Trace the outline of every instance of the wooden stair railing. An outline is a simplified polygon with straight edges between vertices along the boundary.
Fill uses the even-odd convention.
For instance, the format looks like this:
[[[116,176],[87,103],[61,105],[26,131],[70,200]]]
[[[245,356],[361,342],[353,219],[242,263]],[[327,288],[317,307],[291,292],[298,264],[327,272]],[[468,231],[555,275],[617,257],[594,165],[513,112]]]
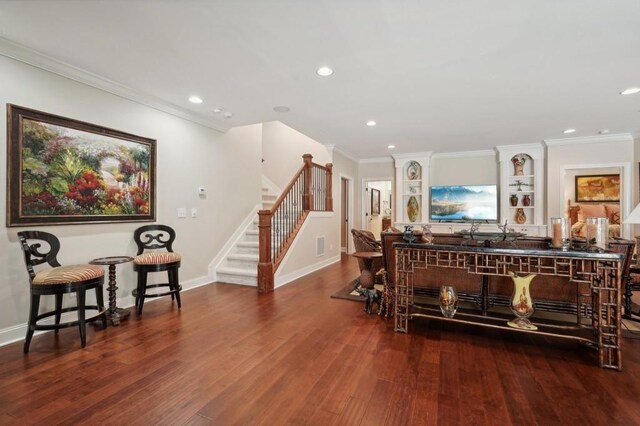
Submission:
[[[274,287],[274,275],[310,211],[333,211],[332,184],[332,164],[328,163],[324,166],[313,163],[311,154],[304,154],[302,166],[276,201],[271,210],[259,210],[259,239],[258,290],[262,293],[273,291]]]

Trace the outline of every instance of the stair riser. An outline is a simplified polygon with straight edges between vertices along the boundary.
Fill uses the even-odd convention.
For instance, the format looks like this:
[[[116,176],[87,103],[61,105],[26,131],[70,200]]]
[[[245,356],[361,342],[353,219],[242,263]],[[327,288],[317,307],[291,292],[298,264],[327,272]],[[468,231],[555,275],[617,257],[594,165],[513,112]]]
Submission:
[[[243,260],[227,259],[226,264],[227,262],[227,266],[235,268],[240,268],[245,269],[249,271],[256,271],[257,266],[258,262],[257,261]]]
[[[221,282],[235,284],[248,285],[253,286],[257,286],[257,278],[251,277],[245,277],[221,273],[217,273],[217,282]]]
[[[256,246],[255,248],[251,247],[242,247],[238,246],[235,250],[235,253],[242,254],[252,254],[257,255],[259,254],[259,250]]]

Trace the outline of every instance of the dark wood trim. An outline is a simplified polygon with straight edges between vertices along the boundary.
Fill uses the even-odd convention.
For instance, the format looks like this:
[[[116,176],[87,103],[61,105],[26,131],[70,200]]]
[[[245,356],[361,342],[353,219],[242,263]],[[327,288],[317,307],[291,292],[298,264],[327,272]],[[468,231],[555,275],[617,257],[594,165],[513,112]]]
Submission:
[[[311,153],[303,155],[304,167],[304,184],[305,184],[303,200],[304,204],[304,210],[313,210],[314,204],[313,194],[312,189],[312,170],[313,166],[312,157]]]

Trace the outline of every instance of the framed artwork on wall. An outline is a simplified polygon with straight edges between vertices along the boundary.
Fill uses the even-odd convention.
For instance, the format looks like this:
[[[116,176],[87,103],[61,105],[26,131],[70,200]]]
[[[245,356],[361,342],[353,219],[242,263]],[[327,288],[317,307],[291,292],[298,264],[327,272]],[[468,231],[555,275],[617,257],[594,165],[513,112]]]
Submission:
[[[7,226],[43,225],[151,221],[155,221],[156,215],[155,187],[156,183],[156,141],[88,123],[14,105],[7,103]]]
[[[380,191],[376,189],[372,188],[371,189],[371,214],[374,215],[379,215],[380,213]]]
[[[576,202],[620,202],[620,175],[616,174],[609,175],[584,175],[575,177],[575,186]]]

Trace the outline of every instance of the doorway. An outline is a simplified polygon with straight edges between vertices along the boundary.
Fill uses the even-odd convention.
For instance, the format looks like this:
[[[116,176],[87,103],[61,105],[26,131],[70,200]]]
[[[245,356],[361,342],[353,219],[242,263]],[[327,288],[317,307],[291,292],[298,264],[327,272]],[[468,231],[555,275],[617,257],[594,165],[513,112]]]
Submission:
[[[373,233],[376,239],[381,239],[381,232],[389,228],[392,223],[392,180],[390,179],[368,180],[364,180],[363,201],[363,227],[367,230]]]
[[[563,182],[563,188],[560,194],[560,206],[561,215],[570,218],[572,226],[583,221],[585,217],[596,216],[609,217],[610,235],[629,238],[630,232],[630,225],[622,223],[630,211],[631,199],[631,171],[628,165],[617,163],[613,164],[573,165],[560,166],[560,177]],[[617,176],[618,186],[616,193],[612,194],[601,189],[596,185],[608,178],[614,182]],[[594,185],[596,196],[590,199],[584,197],[590,193],[575,194],[580,182],[580,188],[587,184]],[[585,228],[577,226],[572,230],[575,236],[584,237]],[[589,206],[588,210],[584,210],[581,206]]]
[[[349,205],[349,182],[347,178],[341,177],[341,198],[340,221],[341,225],[340,234],[340,239],[341,251],[348,254],[349,228],[350,228],[348,215]]]

